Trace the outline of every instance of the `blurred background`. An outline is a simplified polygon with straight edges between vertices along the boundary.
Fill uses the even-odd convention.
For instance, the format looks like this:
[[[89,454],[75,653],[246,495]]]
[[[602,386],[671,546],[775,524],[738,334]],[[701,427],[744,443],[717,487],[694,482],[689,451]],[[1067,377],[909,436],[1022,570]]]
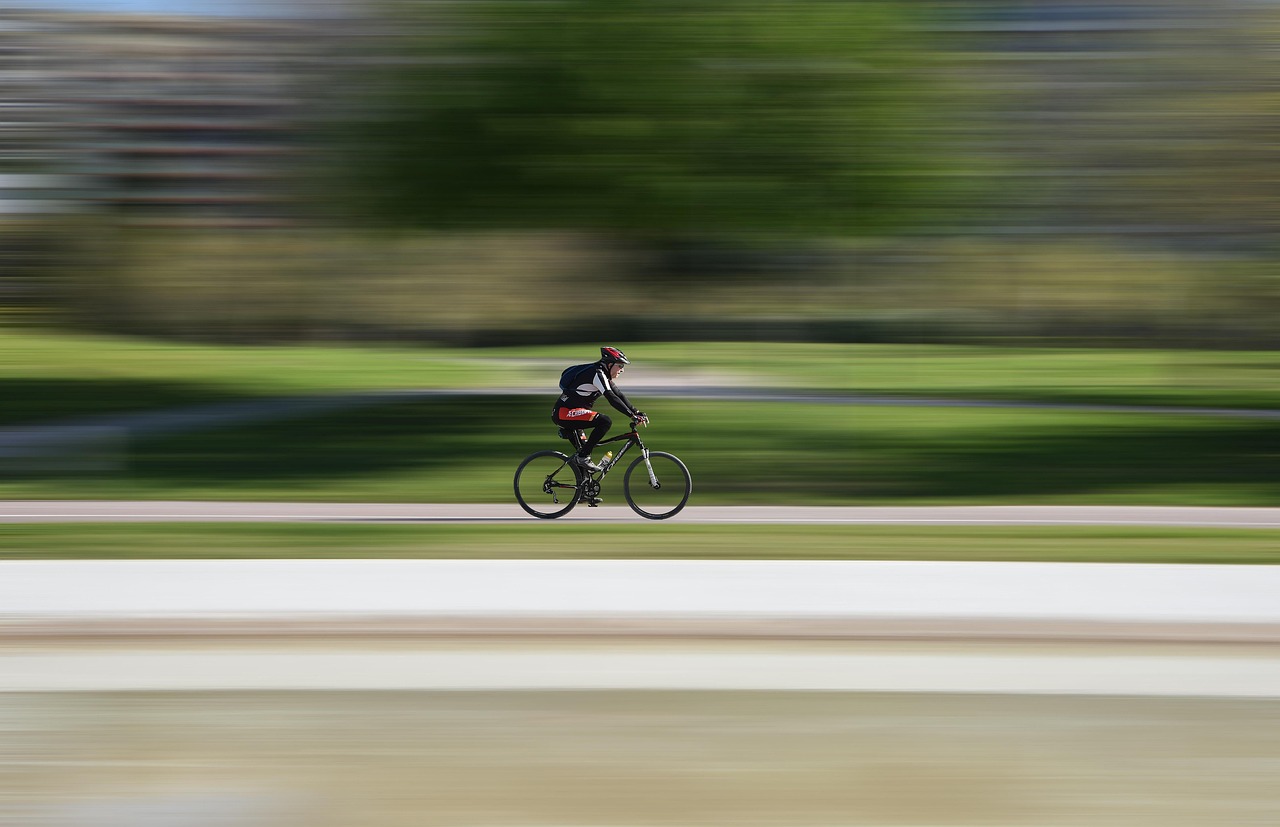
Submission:
[[[546,441],[546,396],[563,366],[591,360],[602,343],[631,347],[636,401],[660,397],[666,450],[697,451],[703,502],[1053,501],[1271,505],[1280,494],[1280,434],[1269,411],[1280,407],[1276,42],[1277,2],[1020,2],[522,0],[249,3],[208,0],[8,0],[0,17],[0,424],[60,429],[0,433],[0,493],[15,497],[321,498],[451,502],[506,501],[510,462]],[[748,404],[693,402],[690,394],[725,385],[948,400],[1265,409],[1250,421],[1159,416],[1083,420],[1084,413],[784,408],[759,395]],[[181,422],[103,416],[310,394],[345,395],[345,402],[204,411],[181,429],[221,432],[164,443]],[[370,398],[371,391],[478,388],[511,392],[499,401]]]
[[[685,457],[696,480],[694,504],[1032,503],[1275,506],[1280,500],[1280,354],[1280,292],[1280,116],[1278,0],[857,0],[0,0],[0,498],[430,502],[511,502],[511,471],[529,451],[559,446],[546,415],[557,375],[607,343],[628,348],[653,447]],[[1278,824],[1276,700],[830,692],[0,692],[0,824],[4,827],[224,827],[234,825],[786,824],[1175,825]],[[552,526],[530,525],[0,525],[0,558],[681,556],[1276,563],[1274,530],[697,526]],[[893,408],[694,395],[719,383],[753,390],[919,397],[957,404]],[[0,622],[0,658],[82,647],[106,677],[130,673],[108,640],[10,635]],[[1153,411],[1150,406],[1250,409],[1215,418]],[[210,637],[167,644],[209,651],[229,642]]]
[[[520,0],[235,3],[210,0],[12,0],[1,5],[0,318],[7,324],[54,324],[86,330],[227,342],[396,341],[483,345],[605,340],[736,339],[836,342],[956,342],[1273,348],[1280,342],[1275,81],[1280,7],[1269,0],[1094,2],[938,0],[927,2]]]

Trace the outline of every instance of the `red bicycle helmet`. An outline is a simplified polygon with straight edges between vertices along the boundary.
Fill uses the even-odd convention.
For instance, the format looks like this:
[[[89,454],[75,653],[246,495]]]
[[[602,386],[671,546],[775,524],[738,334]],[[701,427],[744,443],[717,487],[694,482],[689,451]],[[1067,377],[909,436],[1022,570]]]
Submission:
[[[601,354],[600,362],[607,364],[612,364],[616,363],[626,365],[630,365],[629,361],[621,350],[611,347],[606,346],[600,348]]]

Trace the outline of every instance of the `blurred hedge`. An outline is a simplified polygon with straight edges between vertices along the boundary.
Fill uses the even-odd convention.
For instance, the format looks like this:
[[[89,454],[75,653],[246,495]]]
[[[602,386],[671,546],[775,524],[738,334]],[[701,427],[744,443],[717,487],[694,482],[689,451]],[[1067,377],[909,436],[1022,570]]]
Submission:
[[[1280,279],[1264,259],[1194,257],[1140,245],[1028,238],[1011,241],[951,238],[813,243],[801,247],[687,248],[665,253],[581,233],[423,233],[394,235],[310,230],[238,232],[113,231],[63,227],[65,245],[44,238],[48,254],[23,274],[21,292],[7,291],[7,322],[57,322],[101,331],[227,342],[398,340],[477,345],[570,342],[602,338],[635,340],[700,339],[865,342],[998,342],[1193,347],[1280,347]]]

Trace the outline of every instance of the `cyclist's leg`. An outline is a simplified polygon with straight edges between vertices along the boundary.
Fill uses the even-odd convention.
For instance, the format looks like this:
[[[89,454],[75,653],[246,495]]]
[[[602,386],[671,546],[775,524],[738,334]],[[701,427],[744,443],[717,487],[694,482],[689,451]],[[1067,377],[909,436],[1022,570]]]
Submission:
[[[581,429],[581,423],[560,419],[559,412],[567,409],[558,407],[553,409],[551,420],[560,430],[560,435],[569,441],[570,445],[568,453],[574,455],[586,440],[586,435]]]
[[[579,450],[579,455],[589,457],[595,448],[608,432],[611,426],[611,419],[608,415],[598,412],[592,420],[592,428],[589,433],[586,441]]]

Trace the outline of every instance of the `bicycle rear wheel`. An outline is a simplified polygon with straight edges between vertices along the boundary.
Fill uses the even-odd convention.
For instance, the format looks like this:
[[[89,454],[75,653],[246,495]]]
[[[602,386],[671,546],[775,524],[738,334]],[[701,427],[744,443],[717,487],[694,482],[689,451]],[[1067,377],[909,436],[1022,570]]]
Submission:
[[[567,464],[567,455],[556,451],[547,450],[534,453],[521,462],[515,473],[514,488],[516,499],[522,508],[531,515],[544,519],[555,519],[567,513],[578,503],[580,476],[578,469]]]
[[[623,487],[626,499],[631,508],[645,518],[657,520],[670,518],[684,508],[690,496],[692,488],[690,473],[682,461],[673,455],[665,452],[649,451],[647,459],[643,455],[630,464],[624,476]]]

